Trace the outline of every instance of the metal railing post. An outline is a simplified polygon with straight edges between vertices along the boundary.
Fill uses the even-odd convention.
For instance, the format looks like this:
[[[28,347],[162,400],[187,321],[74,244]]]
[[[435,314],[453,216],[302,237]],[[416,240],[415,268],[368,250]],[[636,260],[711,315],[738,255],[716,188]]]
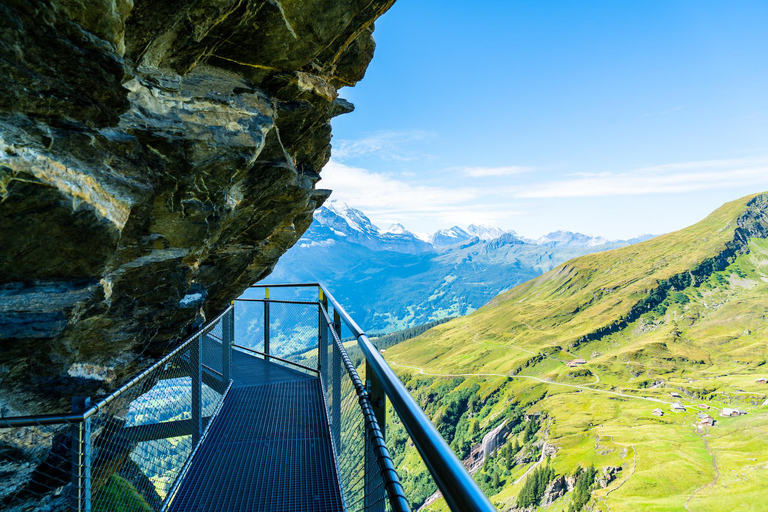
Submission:
[[[91,478],[92,449],[91,438],[91,420],[88,416],[83,421],[75,423],[70,427],[72,462],[72,483],[73,487],[72,498],[72,508],[78,512],[90,512],[92,499]],[[73,397],[72,402],[72,413],[82,413],[91,407],[91,397]]]
[[[270,315],[269,292],[269,288],[265,288],[264,316],[264,348],[265,360],[269,361],[270,349]]]
[[[372,435],[380,435],[382,441],[386,441],[386,394],[381,383],[366,359],[365,373],[366,377],[366,388],[378,427],[378,433],[372,432],[368,425],[366,425],[365,476],[365,495],[364,499],[366,511],[385,512],[385,487],[378,484],[376,477],[377,462]]]
[[[232,346],[234,342],[234,301],[231,301],[231,311],[222,318],[222,383],[226,386],[231,379],[231,368]]]
[[[320,288],[319,291],[318,320],[318,367],[323,388],[327,390],[327,385],[328,373],[327,369],[328,349],[328,327],[324,316],[323,311],[327,311],[328,302]]]
[[[203,336],[198,336],[190,345],[190,358],[191,396],[192,436],[193,446],[196,446],[200,439],[203,430],[202,417],[202,348]]]
[[[335,446],[340,454],[342,449],[340,442],[341,400],[341,379],[342,361],[340,352],[334,342],[334,347],[332,361],[332,374],[331,378],[332,394],[331,420]],[[341,317],[334,307],[333,328],[341,341]]]

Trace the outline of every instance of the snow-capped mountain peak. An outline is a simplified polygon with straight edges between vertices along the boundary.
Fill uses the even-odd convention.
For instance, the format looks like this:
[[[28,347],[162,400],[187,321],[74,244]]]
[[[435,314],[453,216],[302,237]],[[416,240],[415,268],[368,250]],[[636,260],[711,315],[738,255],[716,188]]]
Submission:
[[[324,204],[324,208],[334,214],[346,223],[352,230],[371,235],[378,234],[379,230],[362,211],[354,208],[345,203],[334,200],[330,200]],[[322,218],[323,208],[318,210]]]
[[[454,227],[439,230],[429,237],[429,242],[436,247],[443,247],[453,245],[468,240],[473,237],[467,231],[457,226],[452,226]]]
[[[413,234],[405,228],[402,224],[398,223],[395,223],[391,225],[383,232],[385,233],[396,234]]]
[[[491,226],[470,224],[466,230],[466,232],[483,240],[492,240],[498,238],[506,233],[516,234],[512,231],[507,231],[497,227]]]
[[[609,243],[609,240],[599,236],[596,237],[562,230],[559,230],[543,236],[536,241],[537,244],[566,245],[574,247],[590,247],[602,245]]]
[[[432,247],[427,243],[419,239],[400,224],[394,224],[384,231],[375,226],[364,213],[342,202],[331,200],[315,211],[313,224],[304,238],[312,242],[333,243],[334,240],[343,240],[347,242],[365,246],[372,249],[414,254],[431,251]]]

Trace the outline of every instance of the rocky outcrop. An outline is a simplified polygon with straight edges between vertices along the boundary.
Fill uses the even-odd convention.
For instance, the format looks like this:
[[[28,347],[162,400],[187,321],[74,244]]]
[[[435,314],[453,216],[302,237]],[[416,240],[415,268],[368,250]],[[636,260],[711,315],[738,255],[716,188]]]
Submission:
[[[605,488],[613,482],[618,477],[618,473],[622,471],[622,467],[608,466],[602,469],[602,471],[599,476],[595,480],[599,488]]]
[[[337,88],[360,81],[373,54],[372,24],[395,0],[194,0],[179,2],[136,0],[13,0],[0,4],[0,282],[0,405],[6,414],[48,412],[66,405],[62,397],[108,387],[163,352],[191,326],[215,314],[249,285],[269,274],[279,256],[296,242],[330,192],[315,187],[330,153],[331,117],[351,111],[352,105],[337,97]]]
[[[555,501],[566,494],[568,492],[573,489],[573,481],[569,481],[569,479],[564,476],[559,476],[550,482],[545,491],[542,498],[541,505],[545,507],[549,506]]]

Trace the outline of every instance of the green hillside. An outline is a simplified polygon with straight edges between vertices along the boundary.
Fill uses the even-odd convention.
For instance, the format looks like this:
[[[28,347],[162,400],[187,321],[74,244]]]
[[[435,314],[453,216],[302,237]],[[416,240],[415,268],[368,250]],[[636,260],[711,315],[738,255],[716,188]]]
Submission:
[[[547,480],[563,476],[576,482],[578,467],[596,466],[598,478],[610,467],[613,481],[581,485],[582,492],[568,491],[545,510],[579,510],[586,498],[595,510],[761,510],[768,496],[761,483],[768,475],[768,385],[755,382],[768,373],[768,194],[759,194],[728,203],[694,226],[633,246],[577,258],[502,295],[473,314],[436,327],[426,333],[387,350],[385,355],[404,379],[461,456],[504,418],[514,427],[503,448],[475,476],[504,510],[514,505],[528,478],[518,479],[531,467],[545,443],[553,449]],[[524,441],[522,415],[531,411],[543,413],[539,431]],[[696,427],[699,411],[709,413],[718,421],[714,427]],[[462,401],[450,394],[466,387],[482,398]],[[743,409],[748,415],[725,418],[718,415],[724,407]],[[588,362],[570,369],[565,363],[578,357]],[[671,412],[672,402],[682,402],[686,412]],[[419,469],[413,466],[405,482],[418,478]],[[513,457],[508,455],[515,442],[522,447]],[[405,448],[400,456],[407,468],[410,459]],[[664,411],[662,418],[651,414],[656,407]],[[523,494],[531,493],[531,482]]]

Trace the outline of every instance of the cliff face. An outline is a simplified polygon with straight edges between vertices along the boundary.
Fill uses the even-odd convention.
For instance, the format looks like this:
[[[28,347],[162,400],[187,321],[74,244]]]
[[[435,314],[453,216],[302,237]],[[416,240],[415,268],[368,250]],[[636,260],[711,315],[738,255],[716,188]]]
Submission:
[[[352,105],[337,97],[337,88],[360,81],[373,54],[373,21],[390,7],[393,0],[13,0],[0,4],[0,396],[0,405],[7,415],[50,411],[65,404],[63,397],[105,389],[163,351],[194,324],[214,315],[249,285],[267,275],[281,255],[297,241],[330,191],[314,189],[330,153],[331,117],[351,111]]]

